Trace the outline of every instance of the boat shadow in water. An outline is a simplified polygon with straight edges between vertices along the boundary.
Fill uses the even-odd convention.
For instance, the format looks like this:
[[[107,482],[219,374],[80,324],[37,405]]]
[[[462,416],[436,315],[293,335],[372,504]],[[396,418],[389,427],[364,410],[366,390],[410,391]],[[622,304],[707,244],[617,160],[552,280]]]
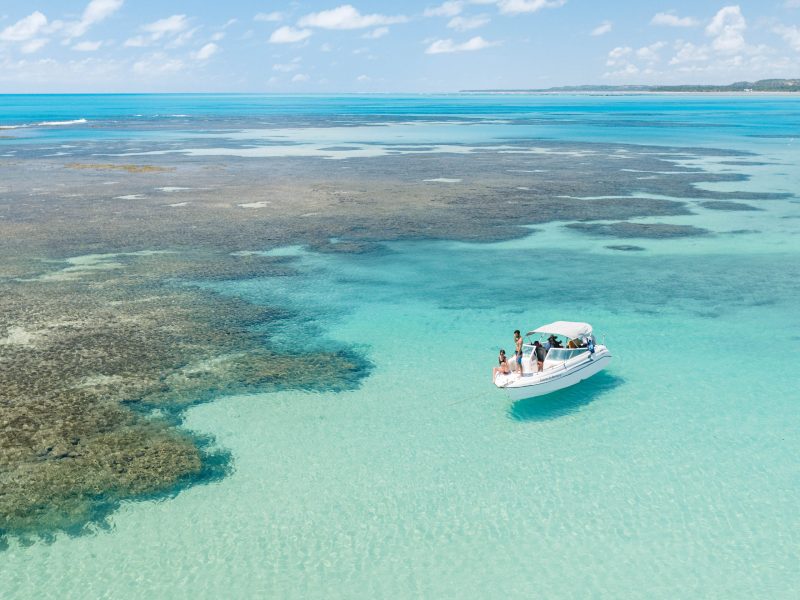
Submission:
[[[576,385],[547,395],[519,400],[511,404],[508,410],[508,415],[510,419],[518,421],[544,421],[558,418],[575,412],[623,384],[625,379],[605,372],[602,372]]]

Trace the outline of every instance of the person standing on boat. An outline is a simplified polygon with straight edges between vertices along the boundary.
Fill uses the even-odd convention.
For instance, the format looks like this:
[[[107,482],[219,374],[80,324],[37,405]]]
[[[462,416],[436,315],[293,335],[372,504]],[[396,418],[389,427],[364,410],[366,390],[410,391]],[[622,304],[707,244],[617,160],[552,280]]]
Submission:
[[[521,335],[520,330],[514,330],[515,354],[515,359],[520,376],[524,375],[523,374],[523,368],[522,364],[523,356],[523,339]]]
[[[542,373],[543,369],[543,365],[547,352],[545,348],[541,344],[537,339],[534,343],[533,355],[531,356],[535,356],[537,364],[537,371]]]

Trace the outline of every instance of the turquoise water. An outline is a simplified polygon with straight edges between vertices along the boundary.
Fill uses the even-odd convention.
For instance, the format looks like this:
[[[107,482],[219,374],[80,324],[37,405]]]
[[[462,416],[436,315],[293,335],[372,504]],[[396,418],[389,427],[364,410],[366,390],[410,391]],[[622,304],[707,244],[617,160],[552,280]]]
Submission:
[[[364,352],[375,368],[359,389],[336,393],[286,392],[221,398],[188,410],[185,427],[214,436],[218,445],[233,454],[235,472],[220,482],[192,488],[167,501],[126,503],[111,517],[112,529],[25,546],[14,543],[0,555],[2,597],[326,597],[428,597],[791,598],[799,587],[800,518],[797,349],[800,338],[800,204],[793,198],[758,202],[759,212],[710,211],[695,205],[691,216],[641,220],[705,226],[713,235],[675,240],[625,240],[588,236],[551,223],[518,240],[487,245],[439,241],[393,242],[385,252],[357,255],[320,255],[295,247],[300,277],[214,283],[221,292],[292,308],[304,318],[279,333],[277,343],[341,343]],[[799,155],[793,137],[752,137],[797,131],[800,100],[768,98],[335,98],[330,113],[347,108],[379,144],[398,132],[424,143],[497,143],[497,139],[538,135],[565,140],[734,148],[754,152],[751,165],[722,165],[722,159],[686,158],[706,170],[746,173],[750,181],[709,185],[713,189],[799,193]],[[590,321],[615,354],[611,368],[588,382],[545,398],[511,403],[488,382],[498,347],[511,347],[511,332],[558,319]],[[167,104],[250,119],[270,103],[263,98],[151,97],[152,111],[164,111]],[[296,122],[305,110],[324,120],[324,99],[276,100],[294,129],[303,128],[309,144],[352,141],[348,128]],[[98,110],[18,111],[19,120],[106,118],[132,99],[126,97]],[[30,139],[94,135],[81,124],[59,128],[29,128]],[[252,123],[237,134],[219,133],[223,147],[233,148],[236,134],[252,139],[275,132]],[[191,141],[192,120],[153,135]],[[607,250],[615,242],[642,245],[641,253]],[[543,123],[514,123],[524,115],[547,113]],[[510,122],[475,125],[465,115]],[[133,129],[119,134],[144,145]],[[418,114],[427,117],[415,125],[403,124]],[[371,119],[390,124],[366,128]],[[461,114],[449,124],[440,117]]]

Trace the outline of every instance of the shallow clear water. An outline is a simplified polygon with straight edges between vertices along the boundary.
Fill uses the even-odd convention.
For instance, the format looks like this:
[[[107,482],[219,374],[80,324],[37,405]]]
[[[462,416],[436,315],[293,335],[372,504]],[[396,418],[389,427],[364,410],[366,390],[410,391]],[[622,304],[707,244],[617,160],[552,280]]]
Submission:
[[[713,236],[673,240],[624,240],[587,236],[550,223],[523,239],[491,245],[436,241],[392,243],[384,254],[320,255],[297,249],[301,276],[214,284],[222,292],[298,310],[306,322],[287,324],[276,340],[290,346],[347,344],[364,351],[376,367],[358,390],[336,393],[287,392],[223,398],[189,409],[185,427],[215,436],[218,444],[233,453],[235,472],[223,481],[190,489],[167,501],[126,503],[111,518],[112,530],[23,547],[15,543],[0,555],[0,595],[7,597],[89,597],[473,597],[790,598],[799,587],[800,518],[797,346],[800,341],[800,206],[796,198],[759,202],[760,212],[725,212],[695,208],[696,215],[656,220],[707,227]],[[729,167],[753,178],[714,189],[799,192],[798,155],[790,138],[753,138],[753,131],[785,132],[798,116],[798,100],[707,98],[663,101],[650,98],[564,98],[579,124],[551,127],[562,139],[675,145],[680,136],[665,127],[616,128],[587,123],[637,111],[658,122],[694,122],[688,146],[724,141],[723,148],[749,149],[770,165]],[[511,332],[558,319],[590,321],[615,354],[610,369],[585,383],[544,398],[511,403],[488,382],[498,347],[511,348]],[[461,111],[513,117],[523,100],[457,99]],[[413,103],[382,98],[377,112],[421,112]],[[470,125],[458,122],[440,126],[439,142],[457,140]],[[604,247],[615,242],[642,245],[642,252],[618,252]],[[713,161],[695,160],[710,171],[727,168]]]

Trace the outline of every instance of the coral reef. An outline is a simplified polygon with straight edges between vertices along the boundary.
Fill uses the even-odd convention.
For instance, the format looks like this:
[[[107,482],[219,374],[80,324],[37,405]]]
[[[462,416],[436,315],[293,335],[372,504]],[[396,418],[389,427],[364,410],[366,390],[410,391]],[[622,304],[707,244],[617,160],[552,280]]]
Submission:
[[[231,458],[204,437],[180,427],[182,411],[191,404],[224,394],[278,389],[343,390],[355,386],[371,367],[357,352],[335,347],[293,353],[270,345],[270,328],[303,315],[216,294],[209,282],[251,278],[298,276],[294,257],[267,256],[261,251],[298,244],[315,251],[358,255],[392,252],[385,242],[412,239],[495,241],[528,235],[532,224],[567,220],[571,229],[623,239],[705,235],[707,231],[693,226],[628,222],[632,218],[691,214],[684,200],[703,200],[706,208],[728,210],[746,207],[732,200],[768,200],[786,195],[701,190],[699,182],[735,182],[744,178],[734,173],[711,174],[675,163],[695,156],[747,157],[728,151],[535,141],[503,143],[502,151],[489,145],[461,153],[434,153],[429,145],[397,145],[393,154],[344,161],[288,157],[261,159],[158,155],[158,164],[96,163],[94,156],[136,151],[125,141],[105,140],[71,148],[70,163],[28,145],[3,142],[19,154],[0,159],[0,419],[0,536],[45,537],[57,531],[79,532],[99,523],[123,500],[172,494],[186,486],[225,475]],[[197,136],[192,142],[213,147],[221,140]],[[174,152],[174,146],[154,141],[147,148]],[[633,251],[640,247],[616,243],[611,249]]]

